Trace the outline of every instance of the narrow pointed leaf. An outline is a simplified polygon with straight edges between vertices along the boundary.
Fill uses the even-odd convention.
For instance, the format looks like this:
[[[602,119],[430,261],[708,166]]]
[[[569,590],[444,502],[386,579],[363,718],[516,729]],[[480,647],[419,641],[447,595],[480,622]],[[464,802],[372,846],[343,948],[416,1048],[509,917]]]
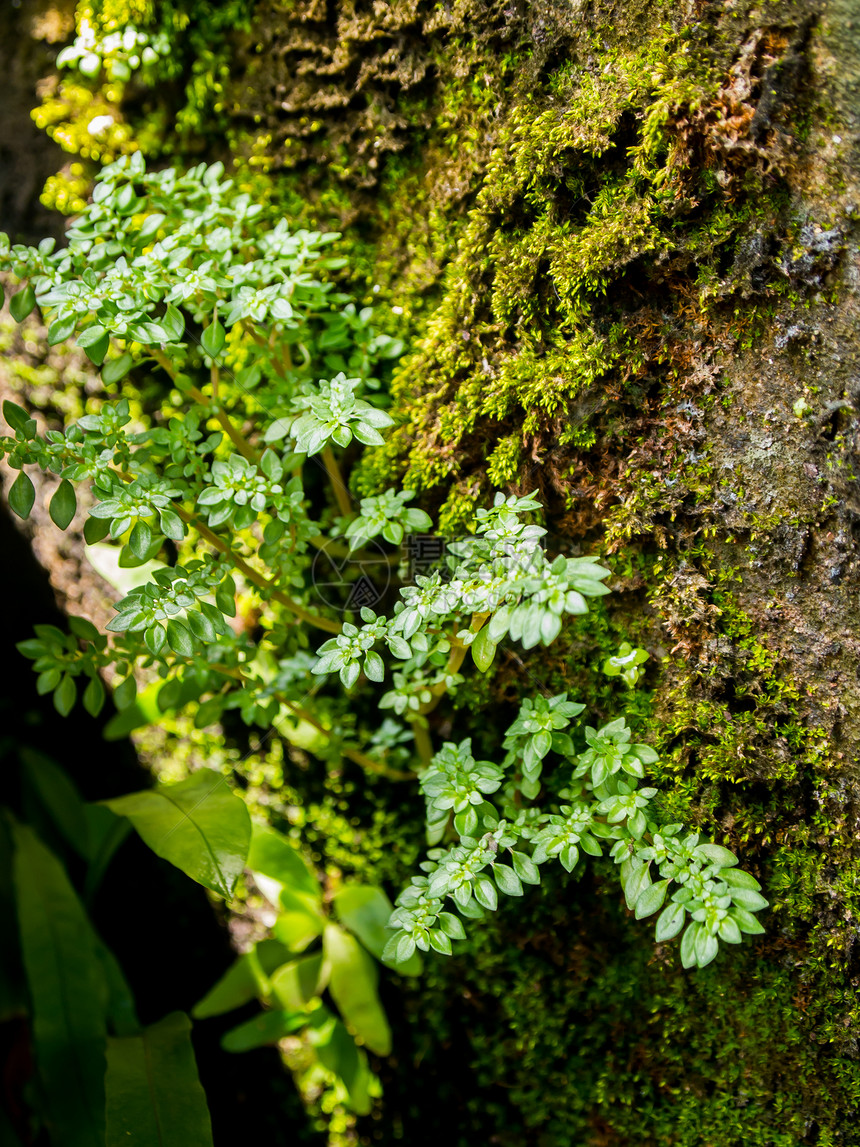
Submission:
[[[267,1011],[227,1032],[221,1039],[221,1046],[225,1051],[236,1053],[247,1051],[258,1047],[275,1044],[281,1039],[307,1025],[308,1019],[307,1013],[280,1009]]]
[[[209,1018],[235,1009],[255,998],[266,998],[270,992],[269,976],[289,958],[289,953],[285,946],[276,940],[264,940],[255,945],[250,951],[240,956],[210,990],[194,1007],[191,1014],[196,1019]]]
[[[386,927],[394,907],[382,889],[370,885],[350,884],[341,888],[333,897],[333,906],[340,922],[359,939],[364,946],[378,959],[382,959],[384,949],[392,937],[392,931]],[[395,961],[389,961],[401,975],[419,975],[423,969],[420,955],[416,952],[405,964],[395,965]]]
[[[46,1118],[52,1141],[67,1147],[104,1147],[104,1082],[106,1025],[102,989],[90,924],[61,864],[28,826],[13,825],[15,849],[13,873],[23,959],[32,1005],[32,1027],[36,1064],[47,1106]]]
[[[326,926],[323,939],[325,959],[330,963],[329,990],[345,1022],[371,1050],[380,1055],[389,1055],[391,1048],[391,1032],[384,1012],[378,998],[376,969],[371,959],[354,938],[335,924]]]
[[[304,860],[297,848],[284,836],[276,831],[254,823],[247,865],[252,871],[261,873],[275,880],[284,887],[307,894],[318,900],[322,897],[319,882]]]
[[[174,1012],[134,1037],[108,1040],[106,1094],[106,1147],[211,1147],[213,1140],[205,1094],[199,1080],[190,1034],[191,1024],[184,1012]]]

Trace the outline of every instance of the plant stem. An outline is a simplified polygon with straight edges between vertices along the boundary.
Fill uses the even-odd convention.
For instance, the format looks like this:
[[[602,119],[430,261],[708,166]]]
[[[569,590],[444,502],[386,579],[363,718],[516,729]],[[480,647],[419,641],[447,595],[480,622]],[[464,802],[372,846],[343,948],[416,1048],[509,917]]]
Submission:
[[[348,547],[320,535],[308,539],[310,545],[335,557],[348,558],[358,562],[380,562],[384,561],[390,566],[398,565],[401,560],[400,554],[372,554],[362,549],[352,550]]]
[[[393,769],[375,760],[359,750],[342,745],[341,750],[342,754],[368,771],[397,781],[414,780],[414,773]],[[317,720],[315,716],[297,702],[292,701],[279,692],[272,695],[299,718],[306,721],[331,740],[334,734]],[[215,663],[211,668],[238,681],[244,685],[252,684],[239,667],[230,667]]]
[[[334,490],[335,495],[341,514],[348,517],[352,512],[352,504],[349,492],[343,481],[338,464],[329,445],[323,448],[321,456]]]
[[[455,637],[451,637],[451,649],[445,671],[446,677],[450,677],[459,671],[462,665],[469,647],[458,641]],[[434,710],[448,690],[447,684],[443,681],[438,683],[431,688],[431,699],[420,707],[419,713],[423,715]],[[490,615],[489,613],[477,613],[472,616],[470,627],[471,632],[477,633]]]
[[[223,410],[219,407],[211,412],[241,455],[253,464],[257,466],[259,461],[257,453],[241,432],[237,429]],[[208,399],[197,387],[190,386],[187,392],[198,404],[212,407],[212,400]]]
[[[185,523],[194,527],[203,539],[227,557],[231,562],[248,580],[267,593],[276,601],[302,620],[317,628],[333,634],[338,634],[342,631],[340,623],[310,612],[278,589],[274,588],[273,583],[252,567],[225,542],[194,515],[179,506],[174,505],[176,512]]]
[[[410,722],[417,751],[423,766],[429,767],[432,762],[434,752],[432,743],[427,725],[416,715]]]
[[[241,432],[235,427],[224,411],[219,408],[212,411],[214,416],[238,451],[250,462],[258,464],[257,453]],[[192,399],[200,405],[210,408],[217,399],[219,376],[218,369],[213,362],[209,372],[213,390],[213,399],[208,398],[194,385],[187,387],[187,392]],[[159,348],[152,348],[151,353],[155,359],[175,382],[177,375],[175,369],[166,354]]]
[[[414,779],[413,773],[390,768],[374,760],[359,750],[352,749],[347,746],[341,746],[342,754],[359,765],[366,770],[385,776],[393,780],[402,781]],[[330,730],[326,729],[316,718],[299,704],[277,695],[279,699],[297,716],[311,724],[330,739],[333,735]]]

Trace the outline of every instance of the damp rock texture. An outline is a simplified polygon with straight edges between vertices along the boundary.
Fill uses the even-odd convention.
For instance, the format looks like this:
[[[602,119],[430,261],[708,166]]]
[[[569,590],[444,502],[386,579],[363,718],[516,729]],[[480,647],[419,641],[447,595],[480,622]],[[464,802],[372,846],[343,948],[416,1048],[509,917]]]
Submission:
[[[400,480],[440,510],[443,528],[455,532],[496,488],[541,492],[555,549],[607,555],[618,591],[601,622],[572,634],[566,647],[526,667],[511,658],[487,688],[499,706],[536,686],[576,691],[607,717],[623,706],[640,713],[663,752],[660,780],[668,813],[690,819],[736,850],[763,880],[774,905],[761,943],[691,977],[618,908],[608,871],[503,915],[497,932],[409,998],[414,1022],[449,1031],[468,1083],[449,1072],[445,1084],[468,1129],[503,1144],[857,1144],[858,854],[858,751],[860,747],[858,564],[860,373],[858,350],[860,167],[857,114],[860,20],[849,3],[393,3],[269,3],[239,54],[234,89],[235,149],[361,235],[354,248],[386,295],[414,319],[419,345],[399,368],[394,401],[402,426],[353,480],[363,492]],[[627,637],[651,652],[648,674],[632,694],[593,684],[603,657]],[[445,1051],[411,1036],[444,1075]]]

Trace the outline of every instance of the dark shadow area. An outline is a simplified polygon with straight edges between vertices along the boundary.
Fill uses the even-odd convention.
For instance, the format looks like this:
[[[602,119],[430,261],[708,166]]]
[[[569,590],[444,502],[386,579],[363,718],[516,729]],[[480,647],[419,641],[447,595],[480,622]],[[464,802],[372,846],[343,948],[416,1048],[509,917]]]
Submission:
[[[235,955],[203,889],[154,854],[132,833],[117,853],[91,907],[94,923],[122,966],[136,999],[141,1022],[152,1023],[174,1009],[188,1012],[231,963]],[[66,769],[85,798],[97,800],[150,786],[152,778],[139,764],[130,741],[105,743],[100,732],[111,711],[94,720],[78,704],[67,719],[56,714],[50,698],[37,696],[34,675],[14,644],[30,636],[33,623],[49,623],[65,628],[44,570],[37,564],[27,543],[4,512],[0,514],[0,588],[5,606],[3,647],[4,683],[0,696],[0,766],[4,780],[4,802],[20,809],[20,750],[25,747],[39,751]],[[247,1014],[235,1013],[195,1025],[194,1039],[199,1071],[209,1102],[216,1147],[256,1143],[274,1147],[322,1141],[307,1129],[307,1118],[292,1081],[272,1048],[233,1056],[219,1048],[221,1034],[254,1012],[251,1006]],[[31,1094],[33,1068],[26,1023],[18,1019],[0,1026],[0,1103],[8,1108]],[[43,1138],[26,1147],[41,1147]]]

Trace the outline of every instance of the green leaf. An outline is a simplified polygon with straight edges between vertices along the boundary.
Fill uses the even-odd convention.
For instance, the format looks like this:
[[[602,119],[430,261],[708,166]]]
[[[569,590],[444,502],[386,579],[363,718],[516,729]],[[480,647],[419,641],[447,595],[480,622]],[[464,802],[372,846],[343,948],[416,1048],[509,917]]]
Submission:
[[[170,342],[178,342],[181,340],[185,330],[185,319],[181,312],[173,304],[168,304],[164,315],[162,316],[161,323],[167,334]]]
[[[159,511],[159,522],[160,528],[164,535],[174,541],[181,541],[185,536],[185,527],[179,515],[172,510],[166,508]]]
[[[54,707],[61,716],[68,716],[74,706],[77,696],[77,691],[74,679],[66,673],[53,693]]]
[[[152,541],[152,532],[147,522],[143,520],[138,520],[135,524],[130,534],[128,543],[134,555],[142,561],[147,560],[149,556],[148,552]]]
[[[92,677],[85,689],[82,700],[85,709],[92,717],[97,717],[102,710],[106,697],[104,686],[98,677]]]
[[[461,836],[473,836],[477,833],[479,822],[477,811],[474,806],[470,804],[466,809],[456,814],[454,820],[454,826],[457,833]],[[445,822],[443,820],[442,825],[443,831]]]
[[[128,817],[141,837],[154,852],[179,868],[193,879],[229,899],[244,867],[251,838],[251,822],[244,800],[232,792],[223,778],[213,770],[203,768],[184,781],[101,802],[117,815]]]
[[[99,324],[94,324],[81,331],[77,338],[77,345],[82,348],[87,356],[94,365],[101,366],[109,348],[110,336]]]
[[[324,919],[317,904],[306,894],[294,893],[287,889],[282,889],[279,900],[284,910],[280,913],[272,927],[273,936],[293,952],[301,952],[316,938],[323,933]]]
[[[137,1017],[134,998],[116,958],[90,925],[91,939],[99,966],[107,1023],[110,1034],[120,1037],[138,1035],[141,1026]],[[105,809],[101,811],[110,816]]]
[[[26,520],[31,512],[35,499],[35,488],[29,477],[21,470],[9,490],[8,499],[10,507],[16,515]]]
[[[473,894],[478,903],[483,907],[491,911],[496,910],[498,905],[498,899],[495,887],[487,877],[482,876],[478,876],[474,884]]]
[[[523,890],[521,881],[512,868],[501,864],[495,864],[492,871],[497,885],[500,890],[507,895],[512,896],[519,896],[523,895]]]
[[[650,884],[650,874],[648,865],[628,859],[622,864],[620,874],[628,909],[633,910],[640,895]]]
[[[84,527],[84,538],[87,545],[92,546],[102,541],[110,533],[110,520],[88,517]]]
[[[440,912],[438,918],[439,925],[446,934],[453,939],[465,939],[466,935],[464,927],[459,917],[449,912]]]
[[[752,889],[735,887],[731,889],[733,903],[751,912],[763,909],[768,906],[768,901],[758,892]]]
[[[3,402],[2,407],[4,417],[12,430],[16,432],[23,431],[31,420],[30,416],[26,410],[15,403],[7,400]]]
[[[283,944],[272,938],[258,943],[248,952],[239,957],[201,1000],[194,1007],[191,1014],[196,1019],[209,1018],[235,1009],[256,998],[266,999],[271,991],[269,976],[288,959],[289,953]]]
[[[24,769],[24,778],[62,836],[83,858],[88,859],[90,854],[89,831],[85,804],[67,773],[47,757],[30,749],[22,748],[20,753]]]
[[[216,639],[217,633],[211,620],[202,613],[196,610],[192,610],[186,614],[186,620],[189,628],[196,637],[202,641],[210,642]]]
[[[692,854],[697,858],[719,865],[724,868],[730,868],[738,864],[738,859],[732,852],[721,846],[711,843],[704,843],[697,846]]]
[[[434,928],[429,930],[429,939],[431,948],[444,955],[452,955],[452,944],[450,939],[444,931],[440,929]]]
[[[692,967],[697,964],[696,947],[698,937],[701,930],[701,925],[695,922],[691,922],[687,927],[681,941],[680,951],[682,966],[687,969]]]
[[[74,635],[88,642],[98,642],[101,636],[98,629],[92,622],[85,618],[73,615],[68,617],[69,628]]]
[[[726,942],[736,944],[742,942],[742,935],[739,927],[735,919],[730,916],[726,916],[720,923],[719,932],[720,939]]]
[[[69,525],[74,517],[77,507],[75,490],[71,483],[65,478],[57,488],[50,502],[49,511],[51,519],[61,530],[65,530]]]
[[[189,630],[180,622],[174,619],[169,619],[166,628],[167,643],[173,652],[185,657],[191,657],[195,654],[196,644]]]
[[[761,889],[760,883],[749,873],[740,869],[735,868],[723,871],[719,875],[720,879],[726,883],[731,889],[740,888],[745,888],[757,891]]]
[[[32,829],[15,823],[12,828],[15,846],[14,883],[23,959],[32,1003],[32,1037],[52,1141],[65,1147],[104,1147],[104,1087],[106,1026],[102,988],[90,925],[59,861],[39,840]]]
[[[319,882],[298,851],[286,837],[270,828],[254,823],[247,865],[254,872],[260,873],[273,879],[283,887],[308,895],[321,902],[321,890]]]
[[[393,911],[393,905],[383,890],[375,886],[360,884],[348,884],[339,889],[332,901],[335,912],[341,923],[358,938],[367,950],[380,960],[392,933],[386,927]],[[422,969],[422,960],[415,952],[407,963],[397,966],[392,959],[391,963],[402,975],[419,975]]]
[[[116,817],[107,809],[99,805],[87,804],[85,809],[88,825],[89,863],[84,886],[84,893],[88,901],[94,894],[115,851],[131,831],[131,824],[125,819]]]
[[[282,1006],[292,1011],[297,1011],[302,1009],[323,990],[327,970],[323,966],[323,957],[319,952],[284,964],[271,974],[271,991]]]
[[[35,307],[36,303],[36,298],[34,290],[29,284],[28,286],[11,297],[9,301],[9,309],[12,316],[16,322],[21,323],[28,317]]]
[[[717,937],[709,932],[705,927],[701,927],[695,942],[695,948],[696,960],[700,968],[707,966],[718,955],[719,945]]]
[[[540,883],[540,874],[537,864],[527,855],[521,852],[513,851],[512,858],[514,870],[519,878],[524,882],[529,884],[536,885]]]
[[[635,919],[641,919],[651,915],[663,906],[669,882],[667,878],[645,888],[638,897],[635,904]]]
[[[488,626],[484,625],[478,633],[472,643],[471,648],[473,661],[480,672],[485,673],[491,665],[494,659],[497,646],[490,638]]]
[[[312,1039],[318,1058],[322,1065],[341,1079],[347,1090],[352,1108],[359,1115],[369,1114],[371,1106],[368,1084],[371,1078],[364,1054],[356,1047],[355,1042],[342,1023],[324,1011],[319,1020],[324,1021],[319,1032],[311,1030]]]
[[[235,601],[237,589],[232,577],[228,576],[216,587],[215,594],[215,603],[220,612],[226,616],[231,617],[236,617],[236,605]]]
[[[378,999],[376,969],[371,959],[354,938],[337,925],[331,923],[325,927],[323,939],[324,956],[330,967],[329,990],[345,1022],[374,1053],[384,1056],[391,1052],[391,1032],[384,1012]]]
[[[173,1012],[135,1037],[108,1040],[106,1090],[106,1147],[211,1147],[213,1140],[205,1093],[199,1081],[191,1038],[191,1023],[183,1012]]]
[[[306,1026],[308,1022],[308,1016],[304,1011],[272,1010],[267,1011],[227,1032],[221,1039],[221,1047],[228,1052],[239,1053],[263,1046],[276,1044],[282,1038]]]
[[[137,684],[133,675],[130,675],[114,689],[113,694],[114,703],[121,713],[135,701],[137,694]]]
[[[742,932],[752,935],[760,934],[764,933],[764,929],[752,913],[742,907],[735,905],[731,909],[729,914],[736,922]]]
[[[677,935],[683,926],[685,915],[685,910],[681,904],[674,903],[668,905],[657,919],[655,938],[657,942],[667,941]]]
[[[66,340],[74,333],[77,325],[77,315],[73,314],[62,319],[58,319],[51,323],[48,331],[47,342],[51,347]]]
[[[134,364],[134,360],[131,354],[125,353],[118,357],[105,362],[102,368],[102,379],[106,385],[111,385],[121,380],[130,371]]]
[[[201,334],[200,344],[205,353],[211,358],[215,359],[220,353],[225,345],[226,334],[224,329],[216,315],[210,323]]]

